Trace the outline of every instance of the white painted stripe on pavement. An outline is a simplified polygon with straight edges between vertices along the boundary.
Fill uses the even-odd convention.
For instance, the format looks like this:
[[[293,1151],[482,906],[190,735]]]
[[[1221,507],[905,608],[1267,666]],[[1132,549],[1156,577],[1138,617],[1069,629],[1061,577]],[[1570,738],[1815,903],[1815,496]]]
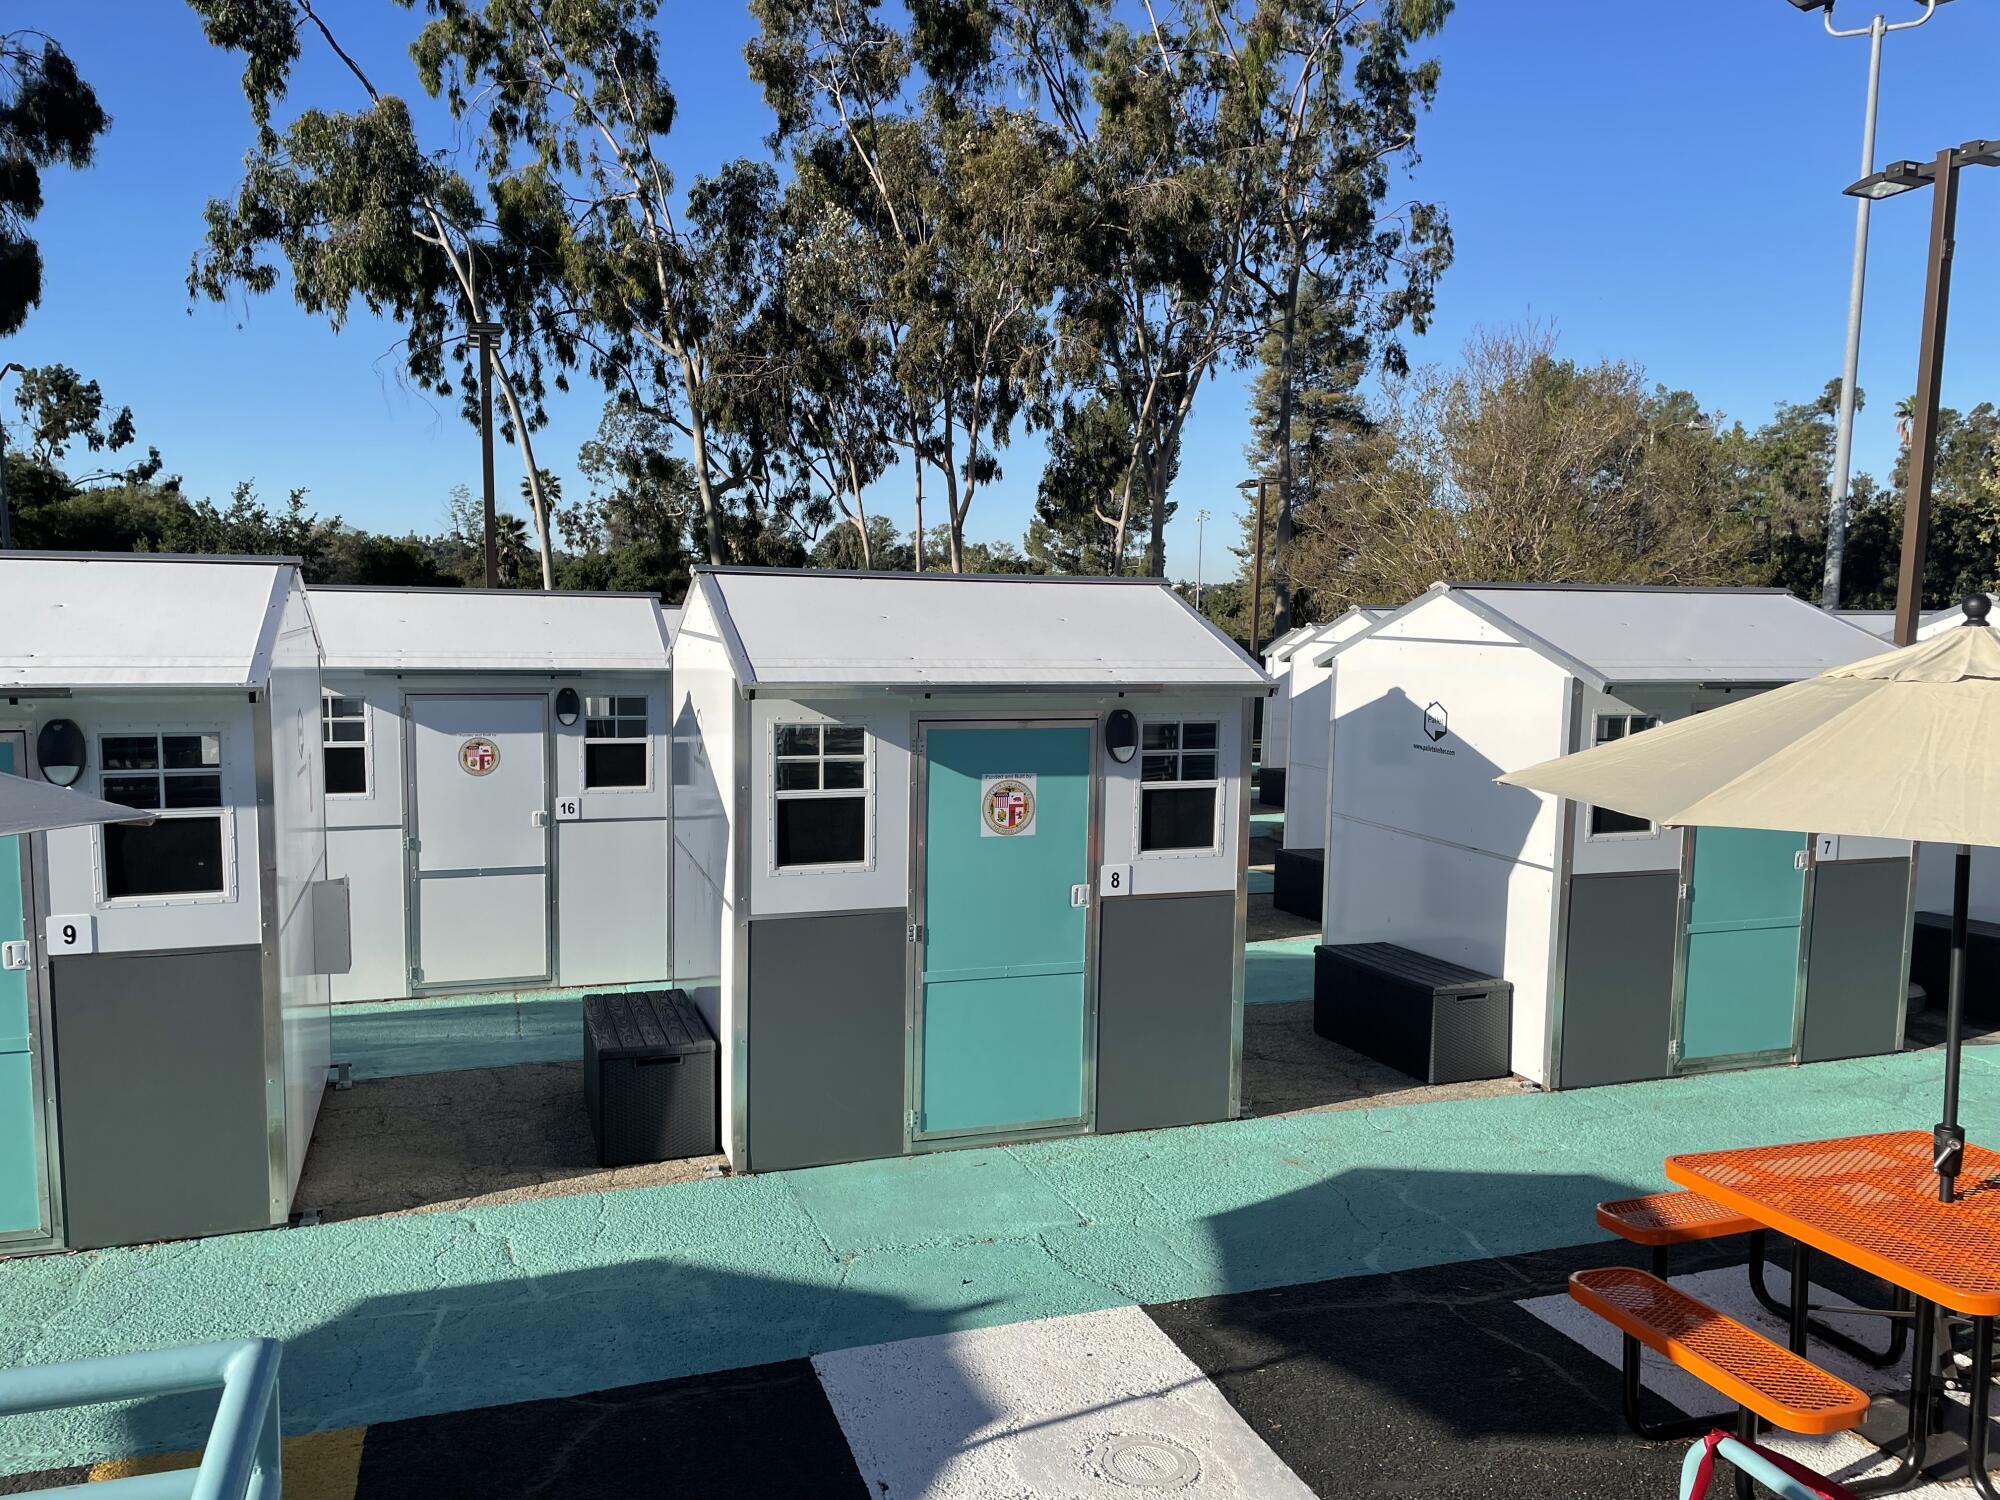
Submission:
[[[814,1356],[813,1362],[869,1489],[883,1500],[969,1500],[973,1497],[1063,1497],[1067,1500],[1133,1500],[1150,1493],[1206,1500],[1313,1500],[1312,1493],[1267,1446],[1180,1348],[1138,1307],[1125,1308],[876,1345]]]
[[[1815,1438],[1768,1430],[1758,1442],[1846,1485],[1889,1469],[1892,1461],[1873,1444],[1850,1432]],[[1761,1306],[1750,1289],[1746,1269],[1736,1266],[1671,1277],[1673,1284],[1713,1308],[1739,1320],[1782,1345],[1788,1341],[1788,1326]],[[1612,1325],[1585,1309],[1566,1293],[1520,1301],[1520,1307],[1578,1343],[1616,1373],[1622,1362],[1621,1337]],[[1728,1404],[1715,1391],[1651,1350],[1642,1350],[1642,1384],[1685,1414],[1724,1412]],[[1809,1352],[1814,1363],[1874,1396],[1908,1386],[1908,1361],[1886,1371],[1859,1362],[1816,1342]],[[1870,1345],[1881,1346],[1887,1335],[1883,1319],[1825,1313],[1819,1319]],[[1916,1500],[1968,1500],[1975,1494],[1969,1479],[1928,1482],[1898,1493]],[[1772,1292],[1781,1299],[1789,1297],[1789,1275],[1774,1264],[1767,1278]],[[1813,1301],[1837,1306],[1848,1299],[1815,1286]],[[1616,1374],[1607,1378],[1607,1392],[1616,1400]],[[1963,1412],[1948,1424],[1963,1433]]]

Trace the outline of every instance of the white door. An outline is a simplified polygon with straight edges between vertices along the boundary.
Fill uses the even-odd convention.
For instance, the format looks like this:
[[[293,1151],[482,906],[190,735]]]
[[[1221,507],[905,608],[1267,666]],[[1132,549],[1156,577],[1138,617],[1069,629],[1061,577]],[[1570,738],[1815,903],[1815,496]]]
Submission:
[[[546,981],[550,976],[549,822],[547,698],[537,696],[420,695],[406,698],[409,750],[408,826],[415,960],[412,987],[432,988]]]

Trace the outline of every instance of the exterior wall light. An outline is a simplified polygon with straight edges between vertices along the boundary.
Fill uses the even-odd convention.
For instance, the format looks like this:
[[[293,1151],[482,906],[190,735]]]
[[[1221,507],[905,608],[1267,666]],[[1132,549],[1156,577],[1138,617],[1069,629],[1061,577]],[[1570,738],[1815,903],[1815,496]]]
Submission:
[[[78,780],[86,766],[87,740],[80,728],[73,720],[58,718],[46,722],[38,733],[36,744],[37,761],[43,778],[56,786],[69,787]]]

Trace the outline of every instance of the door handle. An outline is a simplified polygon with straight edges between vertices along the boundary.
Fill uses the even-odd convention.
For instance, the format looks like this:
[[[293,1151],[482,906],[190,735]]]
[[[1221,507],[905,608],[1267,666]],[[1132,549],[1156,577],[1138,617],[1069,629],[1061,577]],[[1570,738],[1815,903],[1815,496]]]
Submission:
[[[549,824],[549,813],[545,810],[534,810],[530,814],[531,826],[538,828],[546,828]]]
[[[31,962],[31,944],[25,940],[14,940],[0,943],[0,971],[23,971],[29,969]]]

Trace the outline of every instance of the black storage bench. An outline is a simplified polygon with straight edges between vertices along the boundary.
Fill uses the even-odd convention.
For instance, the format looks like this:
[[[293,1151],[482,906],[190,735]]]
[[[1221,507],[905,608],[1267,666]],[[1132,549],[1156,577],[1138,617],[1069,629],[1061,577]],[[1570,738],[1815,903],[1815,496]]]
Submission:
[[[1389,943],[1317,945],[1314,978],[1314,1030],[1318,1034],[1431,1084],[1503,1078],[1511,1072],[1511,983]]]
[[[601,1166],[615,1166],[671,1160],[714,1153],[718,1145],[717,1045],[700,1014],[681,990],[590,994],[583,999],[585,1101]]]
[[[1318,922],[1323,914],[1324,850],[1299,848],[1277,850],[1274,860],[1273,903],[1277,910]]]

